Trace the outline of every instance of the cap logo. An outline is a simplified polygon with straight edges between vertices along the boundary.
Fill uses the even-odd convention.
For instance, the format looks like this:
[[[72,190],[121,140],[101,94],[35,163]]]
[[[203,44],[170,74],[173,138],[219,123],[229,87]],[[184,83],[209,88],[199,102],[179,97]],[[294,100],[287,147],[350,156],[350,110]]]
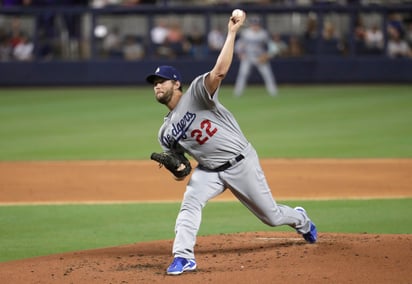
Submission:
[[[160,72],[160,68],[158,67],[155,72],[155,73],[159,73]]]

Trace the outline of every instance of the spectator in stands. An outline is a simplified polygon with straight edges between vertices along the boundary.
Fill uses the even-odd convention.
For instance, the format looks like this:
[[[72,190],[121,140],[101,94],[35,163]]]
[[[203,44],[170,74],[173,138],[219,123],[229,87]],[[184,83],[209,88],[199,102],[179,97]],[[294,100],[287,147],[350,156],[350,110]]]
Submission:
[[[33,58],[33,54],[34,46],[33,42],[30,41],[28,36],[24,33],[23,33],[21,37],[21,41],[13,48],[13,58],[19,61],[31,61]]]
[[[383,50],[384,46],[384,37],[383,33],[381,29],[379,29],[377,24],[373,24],[371,27],[366,29],[365,32],[364,40],[366,49],[367,49],[368,53],[379,53]]]
[[[286,54],[286,56],[291,57],[299,57],[304,55],[304,51],[301,43],[299,37],[295,36],[296,35],[292,35],[289,37],[289,41],[288,48]]]
[[[143,45],[141,41],[139,41],[139,39],[132,35],[129,35],[125,37],[125,41],[123,45],[123,53],[124,59],[129,60],[139,60],[143,58],[145,54],[145,50]]]
[[[122,40],[119,29],[117,25],[109,30],[109,32],[105,37],[102,44],[104,55],[113,58],[120,57],[122,54]]]
[[[21,19],[18,17],[13,17],[11,20],[9,33],[8,37],[11,48],[14,49],[22,40],[23,35],[23,31],[21,25]]]
[[[412,53],[411,49],[406,41],[402,38],[400,33],[398,29],[394,27],[389,27],[388,30],[388,36],[387,55],[391,58],[403,58],[412,57]]]
[[[190,48],[190,45],[185,36],[182,29],[181,24],[177,21],[179,20],[172,20],[169,26],[169,31],[166,38],[165,43],[166,48],[167,46],[167,50],[166,57],[170,58],[174,58],[182,56],[187,55]]]
[[[195,58],[200,59],[198,58],[203,58],[206,56],[207,52],[206,36],[205,35],[198,26],[194,25],[191,29],[189,33],[186,37],[188,42],[190,45],[190,54]]]
[[[388,17],[388,31],[389,33],[389,29],[394,30],[396,30],[400,37],[403,38],[405,34],[405,30],[403,22],[402,15],[398,13],[390,13]]]
[[[90,5],[94,8],[102,8],[108,5],[115,5],[119,4],[119,0],[91,0],[90,3]]]
[[[165,42],[169,31],[166,20],[162,18],[160,18],[155,22],[155,26],[151,29],[150,33],[150,37],[153,44],[156,45],[163,45]]]
[[[209,31],[207,39],[208,44],[209,54],[213,55],[214,56],[219,54],[221,49],[223,46],[225,39],[225,35],[222,30],[221,26],[216,25]]]
[[[289,47],[288,48],[288,44],[284,41],[279,33],[274,33],[272,36],[272,41],[268,44],[272,44],[275,46],[271,47],[275,50],[274,51],[278,57],[282,57],[286,55]]]
[[[324,24],[322,32],[322,38],[321,53],[325,55],[336,55],[341,54],[342,50],[341,44],[337,35],[336,32],[335,28],[332,22],[328,21],[325,21]]]
[[[150,37],[152,45],[153,45],[152,50],[154,51],[154,55],[158,57],[169,57],[171,53],[170,49],[166,46],[166,42],[168,35],[169,31],[168,22],[163,18],[158,18],[155,22],[155,24],[151,30],[150,31]]]
[[[12,50],[11,46],[9,43],[9,39],[7,34],[5,30],[0,28],[0,62],[8,61],[11,60],[11,56]]]
[[[316,39],[318,35],[318,25],[316,16],[310,14],[308,17],[304,33],[304,38],[307,39]]]
[[[357,41],[363,43],[365,38],[365,30],[366,32],[365,26],[363,20],[363,18],[359,15],[358,15],[355,22],[354,33],[355,37],[355,41]]]
[[[370,48],[367,48],[366,45],[366,38],[365,40],[366,34],[367,28],[366,28],[364,23],[364,19],[361,15],[357,15],[355,22],[354,31],[354,39],[355,49],[358,54],[368,54],[374,51]],[[371,38],[367,39],[370,40]]]
[[[305,30],[303,34],[303,46],[306,54],[314,54],[316,51],[317,42],[318,34],[318,25],[316,16],[312,15],[309,15],[306,24]]]
[[[336,33],[335,28],[332,22],[328,21],[325,21],[324,24],[322,33],[322,37],[325,41],[326,40],[336,39],[337,37]]]

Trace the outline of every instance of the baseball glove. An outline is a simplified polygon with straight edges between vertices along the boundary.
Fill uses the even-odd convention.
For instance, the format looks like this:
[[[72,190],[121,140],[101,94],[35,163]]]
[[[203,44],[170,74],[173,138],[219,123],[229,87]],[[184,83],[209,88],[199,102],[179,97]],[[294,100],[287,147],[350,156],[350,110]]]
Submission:
[[[164,152],[160,153],[151,153],[151,159],[158,162],[160,167],[164,166],[174,175],[177,180],[183,180],[186,176],[190,174],[192,168],[191,167],[190,161],[186,158],[184,154],[180,154],[172,152]]]

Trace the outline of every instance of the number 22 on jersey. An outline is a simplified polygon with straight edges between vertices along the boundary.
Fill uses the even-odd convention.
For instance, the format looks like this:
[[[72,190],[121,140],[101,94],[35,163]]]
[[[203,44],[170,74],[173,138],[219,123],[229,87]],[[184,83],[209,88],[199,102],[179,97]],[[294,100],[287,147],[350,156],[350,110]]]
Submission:
[[[211,137],[216,133],[218,129],[215,127],[213,127],[211,121],[207,119],[204,119],[200,124],[200,128],[195,129],[191,131],[191,137],[195,138],[199,145],[202,145],[208,141],[210,137]]]

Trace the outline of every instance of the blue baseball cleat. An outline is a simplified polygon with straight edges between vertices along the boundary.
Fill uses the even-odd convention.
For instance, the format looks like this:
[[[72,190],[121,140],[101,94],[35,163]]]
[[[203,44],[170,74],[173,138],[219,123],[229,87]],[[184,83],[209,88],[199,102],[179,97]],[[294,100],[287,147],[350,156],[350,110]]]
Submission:
[[[311,220],[310,222],[310,228],[309,232],[303,234],[298,231],[298,233],[302,234],[303,238],[309,243],[315,243],[317,240],[317,230],[315,225]],[[302,207],[297,207],[293,208],[297,211],[298,211],[303,214],[306,218],[310,220],[308,217],[306,212],[304,208]]]
[[[172,275],[179,275],[186,271],[192,271],[196,270],[197,266],[195,259],[187,259],[180,257],[175,257],[172,263],[168,268],[167,270],[167,274]]]

